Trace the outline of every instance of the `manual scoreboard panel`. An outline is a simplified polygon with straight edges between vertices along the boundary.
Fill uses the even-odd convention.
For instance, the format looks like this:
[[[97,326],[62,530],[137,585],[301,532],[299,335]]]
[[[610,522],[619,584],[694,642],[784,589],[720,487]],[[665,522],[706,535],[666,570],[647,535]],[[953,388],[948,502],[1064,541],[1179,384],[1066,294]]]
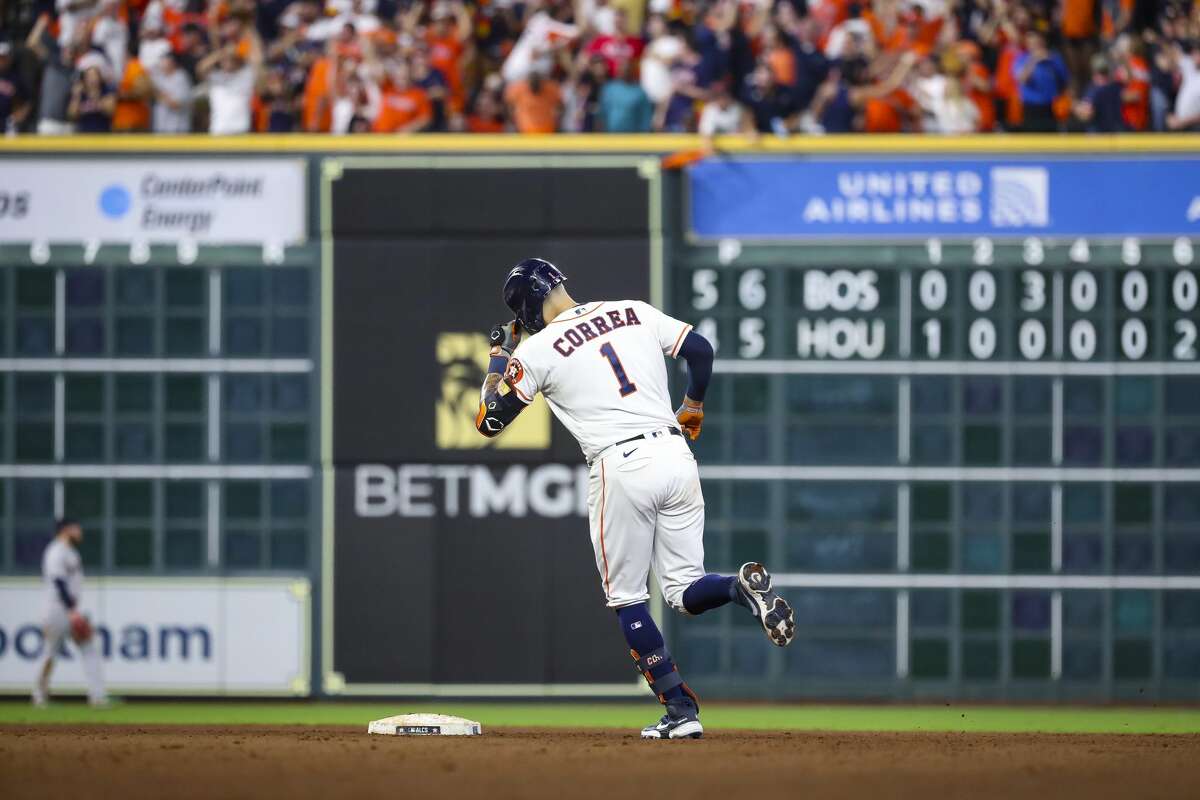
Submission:
[[[1200,676],[1200,449],[1200,242],[1189,239],[996,239],[979,237],[880,244],[747,244],[733,238],[684,245],[671,253],[667,295],[669,312],[692,323],[717,346],[716,378],[707,398],[705,433],[696,444],[708,506],[708,568],[729,570],[746,560],[764,558],[795,601],[800,629],[796,644],[780,655],[742,645],[757,633],[730,615],[679,626],[688,665],[699,659],[710,679],[750,694],[765,677],[773,692],[792,695],[903,692],[1046,696],[1132,695],[1142,691],[1194,697]]]
[[[10,243],[0,246],[0,573],[36,573],[56,516],[79,519],[87,532],[81,550],[91,574],[240,571],[304,572],[317,563],[319,392],[316,359],[319,330],[319,250],[315,245],[207,246],[184,239],[173,245],[87,241]]]

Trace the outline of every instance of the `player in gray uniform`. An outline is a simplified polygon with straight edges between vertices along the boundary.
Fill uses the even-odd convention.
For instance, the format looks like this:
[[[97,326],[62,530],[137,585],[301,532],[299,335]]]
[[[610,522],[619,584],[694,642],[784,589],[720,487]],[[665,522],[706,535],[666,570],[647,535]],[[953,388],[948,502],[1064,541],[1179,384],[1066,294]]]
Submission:
[[[761,564],[748,561],[733,577],[705,572],[703,562],[704,504],[696,462],[685,440],[699,437],[703,419],[703,400],[712,369],[713,347],[686,324],[639,300],[576,303],[565,290],[565,277],[554,265],[540,259],[526,259],[510,271],[502,294],[517,320],[493,328],[491,357],[476,420],[477,429],[486,436],[498,436],[539,393],[580,445],[589,466],[589,521],[597,568],[609,606],[616,614],[636,665],[667,710],[660,720],[642,730],[643,739],[699,738],[703,733],[696,696],[683,680],[647,607],[649,571],[653,569],[668,606],[684,614],[697,615],[734,601],[752,612],[773,645],[786,646],[794,637],[793,609],[773,591],[771,576]],[[681,407],[672,412],[664,355],[687,362],[690,382]]]
[[[43,657],[32,699],[35,706],[44,706],[48,698],[50,677],[56,656],[68,635],[75,642],[81,655],[84,674],[87,682],[89,703],[94,706],[107,706],[108,699],[102,680],[100,657],[89,621],[81,609],[84,577],[81,558],[77,548],[83,537],[82,527],[74,520],[62,519],[56,523],[56,535],[44,552],[42,563],[46,608],[43,623]]]

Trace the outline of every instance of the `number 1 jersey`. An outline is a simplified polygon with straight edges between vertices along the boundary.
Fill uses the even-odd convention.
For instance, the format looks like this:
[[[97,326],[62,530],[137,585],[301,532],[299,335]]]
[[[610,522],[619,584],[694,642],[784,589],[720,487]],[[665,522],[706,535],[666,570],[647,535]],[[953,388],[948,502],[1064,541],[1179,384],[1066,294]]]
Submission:
[[[522,401],[529,404],[540,390],[555,415],[578,441],[588,462],[613,443],[667,426],[677,427],[668,385],[664,355],[675,357],[692,326],[673,318],[644,302],[628,300],[580,304],[563,312],[540,332],[521,340],[509,364],[505,380]]]

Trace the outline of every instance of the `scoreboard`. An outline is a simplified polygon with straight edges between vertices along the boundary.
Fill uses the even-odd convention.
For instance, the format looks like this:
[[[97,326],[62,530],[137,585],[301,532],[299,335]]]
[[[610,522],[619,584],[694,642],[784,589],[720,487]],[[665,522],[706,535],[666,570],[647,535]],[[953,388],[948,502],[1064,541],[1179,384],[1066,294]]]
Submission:
[[[262,570],[304,571],[313,563],[317,445],[317,254],[315,247],[183,246],[42,242],[0,246],[0,517],[0,570],[19,573],[37,570],[53,517],[65,515],[81,520],[86,530],[82,551],[86,568],[95,572]]]
[[[704,434],[695,445],[708,504],[708,569],[729,570],[749,559],[766,560],[796,607],[799,634],[793,648],[773,654],[745,644],[758,634],[733,613],[690,621],[673,629],[691,680],[743,694],[1010,697],[1196,697],[1200,655],[1200,240],[1185,236],[933,236],[801,241],[694,235],[681,212],[668,258],[666,302],[670,313],[692,323],[718,347]],[[696,203],[696,186],[677,199],[680,209]]]

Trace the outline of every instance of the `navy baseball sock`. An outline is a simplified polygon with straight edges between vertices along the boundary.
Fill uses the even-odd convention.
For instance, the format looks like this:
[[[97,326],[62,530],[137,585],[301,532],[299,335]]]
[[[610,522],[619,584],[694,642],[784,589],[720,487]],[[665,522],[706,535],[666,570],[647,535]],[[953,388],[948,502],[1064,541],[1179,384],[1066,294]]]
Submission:
[[[696,580],[683,593],[682,602],[685,609],[689,614],[696,615],[718,608],[730,602],[735,602],[745,605],[737,587],[737,579],[733,576],[725,576],[710,573]]]
[[[648,611],[645,602],[617,609],[622,631],[630,649],[643,656],[665,647],[665,643],[662,635]],[[677,668],[668,653],[664,658],[649,669],[651,677],[657,680],[669,674]],[[666,690],[662,693],[666,700],[684,697],[686,693],[680,685]]]

